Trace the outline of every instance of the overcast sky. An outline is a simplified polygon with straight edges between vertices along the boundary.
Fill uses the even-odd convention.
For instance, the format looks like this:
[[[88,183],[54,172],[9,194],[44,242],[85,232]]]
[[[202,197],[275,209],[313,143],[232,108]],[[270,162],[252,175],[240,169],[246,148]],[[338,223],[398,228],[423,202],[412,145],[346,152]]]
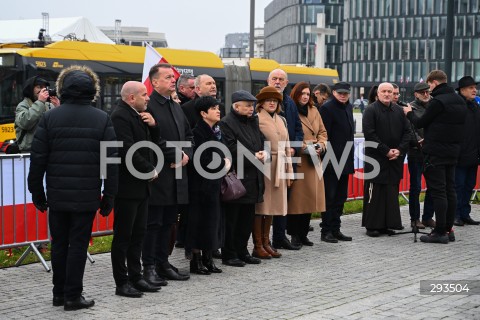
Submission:
[[[122,26],[148,27],[151,32],[164,32],[170,48],[202,50],[218,52],[225,42],[226,33],[249,32],[250,0],[159,0],[155,1],[115,0],[82,0],[78,1],[50,0],[41,1],[24,0],[22,1],[8,1],[8,5],[4,2],[0,11],[0,20],[33,19],[42,19],[41,12],[48,12],[51,18],[57,18],[83,16],[87,18],[96,26],[113,26],[116,19],[120,19]],[[263,26],[264,8],[273,0],[256,0],[256,8],[255,27]],[[33,30],[32,34],[35,38],[39,30]],[[1,34],[9,30],[0,30]]]

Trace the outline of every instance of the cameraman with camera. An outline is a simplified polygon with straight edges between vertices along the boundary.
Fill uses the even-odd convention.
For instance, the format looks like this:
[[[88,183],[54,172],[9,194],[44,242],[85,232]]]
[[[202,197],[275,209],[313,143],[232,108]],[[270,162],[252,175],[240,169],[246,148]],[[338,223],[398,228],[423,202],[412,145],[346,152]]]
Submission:
[[[27,79],[23,91],[24,98],[18,105],[16,109],[14,126],[16,133],[16,142],[21,153],[30,151],[33,138],[37,125],[45,112],[53,107],[56,107],[60,105],[60,101],[56,95],[55,89],[48,89],[49,83],[48,81],[37,76]]]

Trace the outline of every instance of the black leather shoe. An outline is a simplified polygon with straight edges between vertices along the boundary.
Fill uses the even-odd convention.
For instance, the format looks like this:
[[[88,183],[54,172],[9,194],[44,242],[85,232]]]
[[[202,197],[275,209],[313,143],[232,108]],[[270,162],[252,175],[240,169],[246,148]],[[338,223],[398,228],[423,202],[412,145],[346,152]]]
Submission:
[[[64,304],[64,297],[62,296],[54,296],[52,302],[53,306],[63,306]]]
[[[207,268],[209,272],[214,273],[222,273],[222,270],[216,266],[214,261],[213,258],[212,252],[211,251],[209,252],[204,252],[202,257],[203,261],[203,265]]]
[[[180,271],[180,270],[171,264],[169,262],[170,267],[177,273],[180,275],[185,276],[189,276],[189,274],[185,272]]]
[[[314,244],[313,242],[309,240],[307,236],[301,238],[301,243],[306,246],[313,246]]]
[[[332,233],[334,237],[340,241],[352,241],[352,237],[344,235],[341,231],[335,231]]]
[[[224,260],[223,259],[222,264],[229,266],[236,267],[244,267],[246,263],[243,261],[237,258],[233,258],[233,259]]]
[[[95,303],[94,300],[87,300],[82,296],[81,296],[76,299],[71,301],[65,300],[64,305],[64,310],[66,311],[70,311],[88,308],[92,307]]]
[[[372,237],[378,237],[380,236],[380,232],[377,230],[367,230],[366,232],[367,236]]]
[[[303,245],[303,244],[300,238],[297,236],[292,235],[291,240],[292,245],[297,246],[295,247],[300,247],[300,249]]]
[[[397,233],[393,230],[389,229],[383,229],[379,231],[381,234],[385,234],[389,236],[394,235]]]
[[[464,226],[465,224],[463,220],[458,218],[457,220],[457,217],[454,221],[454,225],[457,226]]]
[[[143,293],[135,288],[129,283],[124,283],[126,284],[117,287],[115,293],[116,295],[125,297],[134,298],[139,298],[143,296]]]
[[[289,239],[285,238],[283,240],[276,242],[278,241],[275,241],[272,243],[273,247],[277,249],[296,250],[300,250],[301,248],[301,246],[296,246],[291,243]]]
[[[165,278],[169,280],[180,281],[185,281],[189,279],[190,277],[189,275],[181,274],[175,271],[172,267],[167,261],[166,263],[157,266],[157,274],[164,278]]]
[[[321,234],[321,241],[327,242],[330,243],[338,243],[338,239],[336,237],[335,238],[331,232],[329,232]]]
[[[480,222],[474,220],[470,217],[467,217],[462,219],[465,224],[470,225],[480,225]]]
[[[239,259],[248,264],[260,264],[261,262],[261,260],[252,256],[249,254],[245,255]]]
[[[149,265],[151,266],[144,266],[144,268],[143,277],[146,282],[154,286],[165,286],[169,283],[166,280],[158,276],[153,265]]]
[[[132,283],[133,287],[139,291],[144,292],[156,292],[160,290],[161,288],[161,286],[155,286],[151,284],[150,284],[143,279],[141,279],[137,281]]]
[[[431,232],[433,233],[431,233],[427,235],[423,235],[420,237],[420,241],[422,242],[429,243],[437,243],[448,244],[449,240],[448,236],[446,234],[442,235],[435,233]]]

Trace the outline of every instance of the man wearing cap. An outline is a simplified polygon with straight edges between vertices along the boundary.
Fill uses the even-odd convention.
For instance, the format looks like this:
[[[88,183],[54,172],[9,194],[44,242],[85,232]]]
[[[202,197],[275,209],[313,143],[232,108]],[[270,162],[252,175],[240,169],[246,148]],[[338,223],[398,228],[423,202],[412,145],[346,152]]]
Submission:
[[[339,163],[345,151],[344,149],[348,147],[346,163],[337,172],[331,163],[328,163],[323,175],[325,186],[326,211],[322,213],[321,232],[321,240],[330,243],[336,243],[339,241],[351,241],[353,238],[345,235],[340,231],[341,222],[340,218],[343,212],[343,208],[348,194],[348,175],[354,172],[353,142],[354,136],[353,105],[349,102],[350,94],[350,84],[343,82],[337,82],[332,88],[332,99],[323,104],[320,109],[320,113],[328,135],[328,143],[327,152],[333,155],[333,160]]]
[[[400,214],[398,197],[400,181],[403,177],[403,161],[409,145],[410,137],[410,126],[403,113],[402,108],[393,102],[393,95],[394,89],[392,83],[382,83],[378,86],[377,101],[365,109],[363,117],[363,130],[365,138],[365,156],[373,159],[379,163],[375,167],[372,161],[365,162],[364,172],[367,176],[365,180],[362,225],[367,229],[366,234],[371,237],[377,237],[383,234],[391,235],[395,233],[392,229],[398,230],[403,228]]]
[[[479,225],[480,222],[473,220],[470,216],[471,209],[470,200],[472,193],[476,183],[477,170],[479,162],[480,148],[480,114],[479,107],[475,101],[478,83],[470,76],[465,76],[458,81],[458,86],[456,89],[467,105],[467,115],[465,119],[463,140],[461,144],[461,149],[459,158],[455,170],[455,186],[457,198],[457,204],[454,225],[458,226],[462,226],[466,224],[475,225]]]
[[[259,126],[258,117],[254,113],[254,104],[257,99],[244,89],[232,93],[232,107],[230,113],[219,122],[222,134],[222,140],[229,150],[232,156],[232,165],[246,190],[246,194],[240,198],[224,203],[225,219],[225,242],[221,252],[223,265],[242,267],[246,264],[260,264],[260,259],[251,256],[247,247],[254,223],[255,211],[255,204],[263,202],[264,184],[264,175],[247,157],[242,164],[237,162],[238,150],[240,143],[244,152],[250,152],[252,157],[261,162],[266,160],[267,154],[264,150],[264,141]]]
[[[50,97],[47,88],[49,85],[48,81],[37,76],[28,79],[25,84],[23,91],[24,98],[18,105],[16,109],[14,126],[16,133],[16,138],[20,151],[25,152],[29,152],[30,150],[36,127],[45,112],[55,106],[55,107],[60,105],[59,99],[55,96]]]
[[[428,243],[447,243],[455,239],[452,230],[455,214],[456,203],[455,182],[455,166],[460,154],[463,137],[464,126],[467,109],[465,101],[455,93],[454,89],[447,85],[447,75],[442,70],[433,70],[427,77],[426,81],[430,87],[432,98],[422,117],[418,117],[414,114],[411,106],[404,107],[404,112],[410,121],[418,128],[424,128],[424,140],[422,148],[424,156],[424,175],[426,179],[428,191],[432,196],[436,218],[436,225],[431,234],[421,236],[420,241]]]
[[[275,69],[270,72],[267,80],[268,86],[275,87],[278,92],[283,95],[283,100],[281,104],[281,110],[280,115],[286,119],[290,143],[295,142],[303,142],[304,135],[302,126],[296,105],[289,95],[284,91],[288,83],[288,74],[283,70],[279,69]],[[299,250],[300,247],[292,244],[286,236],[287,216],[275,216],[273,220],[273,225],[272,244],[275,249]],[[291,156],[294,157],[300,154],[301,143],[299,147],[291,148]],[[294,162],[293,166],[293,170],[296,171],[296,165]],[[290,188],[286,193],[290,195]]]
[[[416,129],[411,123],[412,129],[412,139],[410,143],[408,154],[408,166],[410,177],[409,202],[409,211],[411,219],[411,226],[416,228],[423,229],[427,226],[432,228],[435,227],[435,222],[433,219],[433,203],[429,192],[426,193],[424,203],[424,212],[422,217],[422,221],[420,221],[420,205],[419,198],[421,190],[421,180],[423,172],[423,156],[421,148],[422,142],[423,144],[424,133],[423,129]],[[412,105],[413,111],[418,117],[421,117],[425,111],[430,98],[429,84],[422,82],[416,84],[414,87],[414,92],[415,100],[409,103]]]

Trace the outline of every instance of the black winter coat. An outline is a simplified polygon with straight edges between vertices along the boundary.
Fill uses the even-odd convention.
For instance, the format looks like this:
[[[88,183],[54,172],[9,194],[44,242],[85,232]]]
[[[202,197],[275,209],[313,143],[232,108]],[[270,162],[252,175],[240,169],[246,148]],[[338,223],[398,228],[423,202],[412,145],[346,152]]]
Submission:
[[[210,179],[201,175],[194,167],[192,161],[189,166],[189,182],[190,202],[188,208],[187,238],[186,245],[191,248],[206,250],[214,250],[222,247],[224,236],[224,232],[223,221],[220,202],[220,195],[222,178]],[[200,120],[193,130],[195,145],[195,153],[194,157],[199,159],[200,166],[208,173],[216,173],[222,170],[225,165],[225,154],[218,148],[214,147],[205,149],[201,154],[196,151],[202,144],[209,142],[219,142],[216,138],[210,126],[204,121]],[[218,168],[210,168],[208,167],[217,156],[221,159]]]
[[[46,173],[46,185],[48,206],[54,211],[83,212],[89,212],[96,211],[100,204],[102,181],[104,184],[103,193],[112,196],[117,193],[118,173],[118,165],[109,164],[107,168],[107,178],[103,180],[100,175],[100,142],[105,141],[115,141],[116,137],[112,123],[108,115],[104,112],[89,105],[89,101],[80,101],[83,103],[66,103],[45,113],[44,117],[40,121],[36,131],[32,145],[30,168],[28,179],[29,190],[33,194],[43,193],[43,177]],[[117,149],[110,147],[106,149],[108,158],[117,157]]]
[[[232,156],[232,166],[238,174],[237,152],[238,148],[237,143],[241,143],[252,155],[259,151],[264,150],[264,139],[259,127],[258,117],[256,115],[249,117],[238,114],[232,107],[229,114],[220,121],[220,126],[222,133],[222,140],[229,150]],[[242,198],[230,202],[233,203],[238,203],[251,204],[263,202],[264,184],[264,174],[259,170],[248,160],[244,158],[244,176],[241,180],[247,192]]]
[[[167,141],[172,142],[177,141],[188,142],[192,143],[190,147],[167,147],[168,154],[164,154],[165,161],[157,179],[152,182],[152,192],[149,201],[149,205],[166,206],[180,204],[188,204],[188,185],[187,166],[183,166],[181,169],[182,179],[176,179],[175,173],[175,169],[170,168],[170,163],[180,161],[182,150],[189,158],[191,162],[193,159],[193,137],[187,120],[179,104],[171,100],[164,97],[154,90],[148,104],[148,110],[154,117],[160,129],[160,136]],[[172,151],[179,155],[178,161],[172,161],[167,157]]]
[[[480,112],[478,104],[474,101],[467,101],[461,94],[460,96],[465,100],[467,107],[467,115],[465,119],[464,130],[464,138],[461,144],[461,150],[457,165],[460,166],[475,166],[479,164],[480,148]]]
[[[351,145],[349,149],[347,160],[343,169],[342,174],[349,174],[354,172],[354,150],[353,146],[354,136],[353,107],[349,101],[346,105],[340,102],[337,99],[333,98],[323,104],[320,110],[322,120],[328,135],[328,140],[338,162],[342,157],[347,142],[351,142]],[[333,165],[329,164],[328,168],[331,169]]]
[[[149,181],[153,178],[155,167],[154,157],[152,149],[146,148],[137,149],[131,158],[134,169],[141,173],[152,173],[147,179],[140,179],[136,177],[128,170],[125,159],[128,151],[133,144],[143,141],[159,141],[159,126],[151,127],[141,120],[141,116],[131,107],[123,101],[120,101],[111,116],[112,121],[118,141],[122,141],[124,146],[118,149],[121,162],[119,169],[119,184],[117,197],[128,199],[145,199],[150,193]]]
[[[449,87],[445,82],[434,88],[431,94],[433,98],[429,103],[425,112],[422,117],[417,117],[412,111],[407,114],[408,119],[414,124],[416,128],[424,128],[424,141],[422,150],[424,154],[428,158],[430,162],[434,161],[434,164],[456,164],[460,153],[460,146],[463,139],[465,118],[467,113],[467,108],[465,102],[460,96],[456,94],[453,88]]]
[[[377,176],[367,180],[371,182],[382,184],[398,184],[403,176],[403,164],[405,155],[408,150],[411,134],[410,125],[406,119],[402,108],[397,105],[392,103],[387,107],[379,101],[377,101],[365,108],[362,122],[365,142],[374,142],[379,144],[376,148],[366,146],[365,151],[365,155],[374,159],[380,164],[380,171]],[[402,155],[395,160],[389,160],[387,156],[390,149],[398,149]],[[371,173],[373,169],[372,165],[369,161],[365,161],[364,173]]]

